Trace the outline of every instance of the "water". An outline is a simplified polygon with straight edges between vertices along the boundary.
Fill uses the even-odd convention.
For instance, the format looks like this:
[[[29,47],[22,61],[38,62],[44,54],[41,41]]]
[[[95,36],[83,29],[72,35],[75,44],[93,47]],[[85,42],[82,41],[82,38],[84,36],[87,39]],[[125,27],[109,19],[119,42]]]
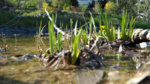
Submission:
[[[115,83],[121,81],[120,82],[129,80],[135,73],[136,71],[136,64],[137,64],[131,57],[125,56],[118,56],[115,51],[111,51],[105,52],[104,64],[107,66],[100,69],[91,71],[90,71],[87,69],[79,70],[77,66],[71,65],[69,65],[65,67],[55,71],[53,70],[44,71],[40,71],[43,67],[42,63],[39,62],[38,59],[34,58],[26,61],[16,61],[21,58],[17,57],[18,56],[25,55],[23,54],[28,54],[32,56],[34,55],[38,55],[39,54],[38,50],[37,42],[36,38],[30,37],[24,38],[26,37],[23,38],[7,38],[4,42],[0,41],[0,46],[4,47],[6,44],[8,47],[8,51],[5,53],[1,53],[0,56],[0,84],[70,84],[75,83],[80,84],[82,83],[77,82],[76,78],[80,78],[80,82],[81,80],[83,84],[84,82],[82,81],[95,81],[92,79],[97,79],[96,82],[107,84],[111,82],[113,82]],[[142,55],[144,57],[148,55],[149,49],[147,50],[147,54],[139,54]],[[68,44],[67,43],[63,45],[63,46],[65,49]],[[48,41],[46,39],[45,42],[45,46],[46,45]],[[102,75],[101,73],[105,74],[106,73],[107,75]],[[131,50],[128,51],[130,51],[129,54],[131,54]],[[45,48],[46,50],[46,47],[42,47]]]

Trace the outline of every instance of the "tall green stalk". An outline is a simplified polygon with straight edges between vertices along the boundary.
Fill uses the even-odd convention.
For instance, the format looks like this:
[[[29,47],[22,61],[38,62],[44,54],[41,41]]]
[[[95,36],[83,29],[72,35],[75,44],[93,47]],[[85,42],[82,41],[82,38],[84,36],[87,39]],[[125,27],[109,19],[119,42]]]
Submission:
[[[71,18],[70,21],[71,32],[72,34],[73,24],[73,20]]]
[[[92,13],[90,11],[91,20],[94,28],[93,31],[96,32],[96,28],[94,19]]]
[[[135,25],[134,23],[136,19],[134,18],[133,20],[133,16],[130,21],[129,30],[128,35],[128,39],[131,40],[131,39]]]
[[[122,19],[121,30],[122,33],[121,38],[124,40],[126,40],[126,33],[128,24],[127,20],[128,22],[127,14],[127,10],[123,9]]]
[[[48,56],[48,53],[45,51],[47,50],[45,50],[40,46],[40,42],[38,41],[41,41],[40,38],[42,25],[42,20],[40,23],[38,35],[37,41],[38,39],[37,44],[38,48],[42,49],[42,51],[46,54],[44,55]]]
[[[122,32],[121,39],[123,39],[123,40],[131,40],[131,37],[134,29],[134,22],[135,22],[135,19],[133,19],[133,17],[131,18],[131,20],[129,21],[129,18],[127,13],[127,10],[123,9],[123,15],[122,16],[121,32]],[[129,26],[129,27],[128,26]],[[129,28],[129,29],[128,28]]]
[[[55,43],[55,39],[54,26],[54,16],[52,16],[52,22],[50,24],[50,20],[48,24],[49,37],[49,41],[50,53],[52,56],[54,53]]]
[[[80,42],[82,31],[82,29],[80,29],[78,33],[75,37],[73,42],[73,46],[72,53],[73,51],[72,56],[72,64],[76,64],[75,63],[77,60],[79,56],[80,52]]]
[[[121,39],[121,33],[120,28],[118,28],[117,33],[118,37],[117,35],[117,39]]]
[[[102,33],[104,37],[107,41],[113,41],[113,36],[114,38],[113,33],[111,33],[111,28],[110,24],[111,26],[110,19],[107,14],[108,13],[103,14],[102,12],[101,14],[102,20],[104,24],[105,28],[105,32],[102,32]]]
[[[99,29],[100,27],[99,33],[101,37],[103,34],[102,35],[103,31],[101,27],[102,25],[101,24],[102,22],[100,14],[99,16],[99,20],[98,18],[99,24]]]
[[[42,25],[42,21],[40,21],[39,31],[38,34],[38,38],[40,38]]]
[[[59,53],[61,50],[62,46],[62,42],[61,37],[62,39],[62,34],[60,33],[58,33],[57,38],[58,41],[57,46]]]
[[[92,17],[91,15],[90,20],[89,26],[90,24],[89,30],[88,43],[89,45],[92,34]]]
[[[82,36],[83,44],[86,45],[88,44],[88,37],[86,33],[86,30],[82,30]]]

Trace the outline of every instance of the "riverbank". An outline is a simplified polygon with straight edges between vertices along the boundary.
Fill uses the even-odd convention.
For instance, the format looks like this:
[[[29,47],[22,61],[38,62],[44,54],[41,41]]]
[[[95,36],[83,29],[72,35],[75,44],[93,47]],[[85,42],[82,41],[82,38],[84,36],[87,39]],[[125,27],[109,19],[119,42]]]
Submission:
[[[34,11],[34,12],[24,14],[18,13],[20,14],[16,13],[6,12],[0,12],[0,16],[4,16],[2,17],[0,17],[0,27],[4,27],[2,26],[14,28],[17,27],[24,27],[29,28],[38,27],[40,23],[41,20],[43,24],[43,25],[47,25],[48,21],[49,21],[46,15],[45,14],[45,13],[38,11]],[[65,29],[66,28],[71,28],[71,25],[72,25],[73,28],[74,26],[76,21],[78,21],[78,27],[80,27],[85,24],[89,22],[90,18],[90,15],[88,14],[81,14],[75,13],[61,12],[60,11],[55,13],[50,13],[52,16],[52,14],[55,15],[56,21],[57,26]],[[150,24],[147,22],[140,19],[136,19],[135,24],[135,28],[137,28],[150,29]],[[112,23],[114,26],[122,24],[119,22],[121,22],[121,18],[123,18],[119,15],[111,15]],[[97,26],[99,25],[98,20],[98,16],[97,14],[93,14],[93,17],[95,21],[95,25]],[[72,20],[72,24],[71,24],[71,20]]]

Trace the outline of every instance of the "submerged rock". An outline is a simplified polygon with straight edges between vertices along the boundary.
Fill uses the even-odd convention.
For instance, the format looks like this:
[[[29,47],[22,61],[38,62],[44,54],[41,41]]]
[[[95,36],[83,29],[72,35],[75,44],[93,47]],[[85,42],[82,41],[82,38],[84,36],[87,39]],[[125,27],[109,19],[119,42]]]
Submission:
[[[19,60],[24,61],[26,61],[32,59],[36,57],[36,55],[33,55],[33,56],[27,53],[27,54],[22,55],[21,59]]]
[[[126,84],[149,84],[150,82],[149,78],[150,80],[150,70],[149,72],[150,69],[148,68],[143,68],[140,70],[136,72],[138,73],[135,73],[135,74],[132,78],[128,80]],[[148,79],[148,80],[147,81],[147,79]]]
[[[104,71],[102,70],[88,70],[86,71],[82,71],[78,72],[76,77],[75,78],[75,84],[96,84],[102,80],[104,75]]]

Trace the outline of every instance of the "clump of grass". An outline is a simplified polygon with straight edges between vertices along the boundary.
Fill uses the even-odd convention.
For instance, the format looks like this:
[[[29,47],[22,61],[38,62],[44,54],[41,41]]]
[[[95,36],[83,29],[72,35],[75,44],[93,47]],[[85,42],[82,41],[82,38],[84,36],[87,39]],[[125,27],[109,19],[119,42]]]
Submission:
[[[108,13],[102,13],[102,11],[100,11],[99,16],[99,24],[100,30],[99,34],[104,37],[107,41],[114,41],[116,38],[115,31],[116,33],[115,27],[113,27],[112,22],[110,18],[107,14]],[[102,21],[104,24],[104,25],[102,25]],[[101,27],[103,26],[104,28]]]
[[[121,34],[121,39],[126,40],[126,33],[128,25],[128,21],[127,10],[126,11],[123,9],[122,21],[121,28],[122,36]]]
[[[133,33],[133,31],[135,27],[135,23],[134,25],[136,18],[133,19],[133,16],[130,21],[129,29],[128,32],[129,30],[128,34],[127,32],[128,38],[130,41]]]
[[[127,10],[123,9],[122,21],[121,28],[121,39],[126,40],[131,40],[131,38],[135,25],[134,27],[135,17],[133,20],[133,16],[130,21],[129,18],[129,17],[127,13]]]
[[[61,36],[63,35],[59,34],[58,34],[57,38],[58,40],[57,47],[55,47],[56,45],[56,38],[54,30],[54,14],[52,17],[52,22],[49,21],[48,24],[48,29],[49,39],[49,43],[48,41],[49,47],[50,55],[53,55],[56,50],[61,51],[61,46],[62,45]],[[42,22],[42,20],[40,23],[38,35],[38,42],[37,40],[38,44],[38,46],[41,50],[42,48],[42,50],[46,55],[47,57],[48,55],[48,54],[44,48],[40,46],[40,41],[43,45],[44,46],[43,40],[40,39],[41,34]]]
[[[116,30],[115,26],[114,28],[113,25],[113,24],[110,18],[107,14],[108,13],[103,13],[100,9],[99,18],[99,26],[100,28],[99,35],[103,36],[108,42],[111,41],[117,40],[116,39],[116,38],[124,40],[131,40],[131,35],[132,37],[133,30],[135,26],[134,24],[135,20],[134,18],[133,20],[133,16],[130,20],[126,10],[124,8],[123,10],[122,21],[121,26],[121,30],[119,29],[117,30],[118,32],[116,32]],[[103,26],[102,24],[103,22]],[[117,37],[116,34],[117,33]],[[102,28],[103,27],[105,28]]]

